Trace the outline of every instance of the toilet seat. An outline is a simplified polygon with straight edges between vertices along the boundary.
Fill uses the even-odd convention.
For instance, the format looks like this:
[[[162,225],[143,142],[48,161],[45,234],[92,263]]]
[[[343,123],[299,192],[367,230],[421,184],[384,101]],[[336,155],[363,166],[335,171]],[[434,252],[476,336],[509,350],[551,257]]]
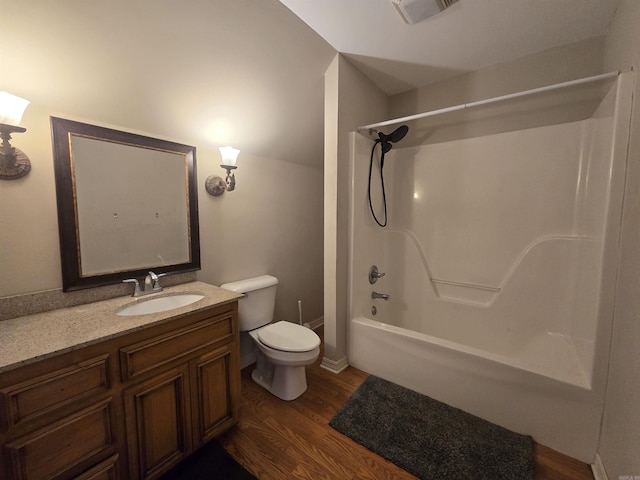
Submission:
[[[257,336],[260,342],[273,349],[288,352],[304,352],[311,351],[320,345],[320,339],[316,333],[309,329],[300,325],[285,321],[280,321],[258,329]]]

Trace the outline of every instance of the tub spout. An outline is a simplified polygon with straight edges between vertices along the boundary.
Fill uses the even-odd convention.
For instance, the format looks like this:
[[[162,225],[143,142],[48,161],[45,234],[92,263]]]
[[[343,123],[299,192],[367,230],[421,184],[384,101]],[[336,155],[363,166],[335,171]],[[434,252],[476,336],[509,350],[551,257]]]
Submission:
[[[373,293],[372,291],[371,298],[374,299],[382,299],[386,301],[387,300],[390,298],[390,294],[380,293],[374,291]]]

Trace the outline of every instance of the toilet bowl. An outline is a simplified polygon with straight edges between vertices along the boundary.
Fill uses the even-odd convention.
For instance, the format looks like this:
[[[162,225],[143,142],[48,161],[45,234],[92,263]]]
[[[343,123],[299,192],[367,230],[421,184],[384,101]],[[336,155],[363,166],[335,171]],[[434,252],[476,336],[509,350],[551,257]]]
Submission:
[[[278,282],[277,278],[269,275],[261,276],[224,284],[220,287],[245,295],[238,304],[239,331],[248,333],[251,339],[256,358],[256,367],[251,376],[254,382],[283,400],[293,400],[301,395],[307,388],[305,367],[315,361],[319,355],[320,339],[316,333],[309,329],[300,325],[284,321],[272,323],[275,304],[275,295]]]
[[[248,332],[254,342],[256,353],[257,364],[251,376],[256,383],[281,399],[289,401],[299,397],[307,388],[305,367],[311,364],[318,358],[320,350],[320,338],[311,330],[305,327],[285,321],[280,321]]]

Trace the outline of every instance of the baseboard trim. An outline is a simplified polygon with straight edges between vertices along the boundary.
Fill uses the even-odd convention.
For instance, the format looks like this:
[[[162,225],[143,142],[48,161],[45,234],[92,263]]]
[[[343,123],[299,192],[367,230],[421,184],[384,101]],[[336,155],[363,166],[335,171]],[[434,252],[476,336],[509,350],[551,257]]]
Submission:
[[[599,454],[596,453],[595,460],[591,467],[593,475],[595,480],[609,480],[605,469]]]
[[[337,374],[343,371],[349,366],[348,361],[346,356],[337,361],[330,360],[326,357],[323,357],[320,367]]]
[[[305,323],[304,325],[309,327],[310,329],[314,330],[318,328],[323,325],[324,325],[324,317],[320,317],[310,322]]]

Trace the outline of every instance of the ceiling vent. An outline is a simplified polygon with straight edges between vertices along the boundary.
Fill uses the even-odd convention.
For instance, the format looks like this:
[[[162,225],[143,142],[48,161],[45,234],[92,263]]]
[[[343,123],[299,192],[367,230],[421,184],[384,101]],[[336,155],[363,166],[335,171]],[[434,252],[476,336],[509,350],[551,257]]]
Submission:
[[[422,21],[443,11],[459,1],[460,0],[392,0],[395,7],[402,17],[405,22],[409,24],[414,24]]]

